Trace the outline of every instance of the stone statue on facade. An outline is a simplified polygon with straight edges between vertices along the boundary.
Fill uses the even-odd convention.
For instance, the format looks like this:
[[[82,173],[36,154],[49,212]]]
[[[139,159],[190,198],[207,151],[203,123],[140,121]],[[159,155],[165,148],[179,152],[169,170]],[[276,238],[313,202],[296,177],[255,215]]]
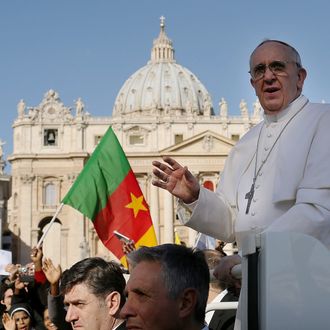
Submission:
[[[25,103],[23,99],[21,99],[17,105],[17,108],[18,118],[21,119],[24,117],[25,113],[26,104]]]
[[[220,116],[223,118],[227,117],[228,115],[228,105],[225,99],[223,98],[225,97],[222,97],[219,103]]]
[[[240,106],[241,116],[246,118],[247,116],[248,118],[248,109],[247,104],[244,99],[242,99],[239,106]]]
[[[193,109],[192,106],[192,105],[189,99],[187,99],[185,106],[186,110],[187,115],[188,114],[192,114]]]
[[[76,116],[81,116],[84,110],[84,106],[85,106],[81,98],[79,97],[76,101],[75,103],[76,107]]]
[[[0,175],[4,174],[5,161],[3,159],[3,145],[6,143],[0,139]]]
[[[5,144],[4,140],[3,142],[1,138],[0,141],[0,161],[2,159],[3,153],[3,145]]]
[[[211,114],[211,110],[212,106],[209,96],[207,96],[204,101],[204,116],[210,116]]]
[[[170,113],[170,106],[169,101],[168,99],[166,105],[165,103],[165,108],[164,109],[165,115],[169,115]]]
[[[57,92],[56,92],[52,89],[51,89],[45,93],[44,98],[46,101],[55,100],[59,100],[59,96]]]
[[[31,121],[33,121],[37,118],[39,113],[39,109],[38,108],[30,107],[29,106],[28,116]]]

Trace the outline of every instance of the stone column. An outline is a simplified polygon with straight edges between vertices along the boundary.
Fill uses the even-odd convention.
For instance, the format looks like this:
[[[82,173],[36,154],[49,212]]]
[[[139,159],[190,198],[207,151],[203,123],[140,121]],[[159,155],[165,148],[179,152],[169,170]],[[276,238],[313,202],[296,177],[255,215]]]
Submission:
[[[20,198],[20,219],[19,223],[20,233],[20,237],[21,241],[19,249],[20,249],[18,257],[22,264],[26,263],[30,261],[30,256],[32,239],[31,235],[32,225],[32,210],[33,188],[33,182],[36,176],[26,174],[20,177],[22,184]]]
[[[174,232],[173,205],[173,199],[172,195],[168,192],[164,190],[164,242],[161,243],[173,243],[174,241]]]
[[[151,184],[152,179],[152,175],[148,175],[148,183],[150,190],[150,211],[157,239],[158,243],[160,243],[159,221],[159,188],[158,188]]]

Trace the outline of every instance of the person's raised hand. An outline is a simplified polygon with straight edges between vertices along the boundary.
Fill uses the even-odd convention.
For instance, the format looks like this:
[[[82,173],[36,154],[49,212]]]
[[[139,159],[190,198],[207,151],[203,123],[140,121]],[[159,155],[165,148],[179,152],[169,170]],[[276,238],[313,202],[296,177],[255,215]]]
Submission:
[[[44,259],[43,264],[42,269],[46,277],[50,284],[57,284],[60,280],[62,273],[62,271],[60,266],[59,264],[56,268],[54,265],[51,259],[49,258],[45,258],[45,261]]]
[[[11,317],[10,316],[9,314],[5,312],[2,317],[2,322],[5,330],[16,330],[16,324],[15,320]]]
[[[191,172],[187,168],[182,166],[172,158],[168,157],[163,157],[164,162],[154,161],[152,163],[154,167],[153,172],[155,177],[152,184],[168,191],[176,197],[177,197],[187,204],[194,202],[198,199],[200,187],[198,181]]]
[[[33,247],[30,255],[31,259],[34,264],[35,268],[36,271],[40,271],[42,268],[42,262],[43,254],[42,247]]]
[[[125,255],[126,255],[136,250],[135,244],[133,240],[131,240],[128,242],[127,242],[123,240],[121,240],[122,248],[123,251]]]

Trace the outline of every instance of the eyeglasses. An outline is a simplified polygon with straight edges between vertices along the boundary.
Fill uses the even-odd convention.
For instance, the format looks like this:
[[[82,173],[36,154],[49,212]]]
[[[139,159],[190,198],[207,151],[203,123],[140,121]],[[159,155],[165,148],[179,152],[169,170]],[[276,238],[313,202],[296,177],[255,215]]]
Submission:
[[[249,72],[253,80],[258,80],[263,78],[265,74],[267,67],[274,75],[279,76],[285,76],[287,73],[287,64],[292,63],[296,63],[297,67],[301,67],[298,62],[290,61],[273,61],[267,65],[265,64],[259,64],[257,65],[251,70]]]

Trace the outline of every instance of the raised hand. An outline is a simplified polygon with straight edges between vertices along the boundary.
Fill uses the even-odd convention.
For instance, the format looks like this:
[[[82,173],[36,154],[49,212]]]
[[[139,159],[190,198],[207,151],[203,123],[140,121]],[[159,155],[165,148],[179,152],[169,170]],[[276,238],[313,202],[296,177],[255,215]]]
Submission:
[[[59,264],[56,268],[54,265],[51,259],[46,257],[43,263],[42,269],[46,277],[50,284],[54,284],[58,283],[61,277],[62,273],[62,271],[60,266]]]
[[[153,172],[156,178],[152,182],[152,184],[168,191],[176,197],[180,198],[184,202],[188,204],[193,202],[198,199],[200,187],[198,181],[188,169],[188,168],[182,166],[172,158],[168,157],[163,157],[164,163],[157,161],[153,161],[152,163],[154,167]]]
[[[10,315],[9,314],[5,312],[2,317],[2,322],[5,330],[15,330],[16,328],[16,323],[14,319],[10,317]]]
[[[49,258],[45,258],[43,262],[43,264],[42,269],[46,277],[50,284],[50,293],[52,296],[56,296],[60,293],[59,286],[59,282],[62,274],[62,270],[60,265],[59,264],[56,268],[54,265],[51,259]]]
[[[31,251],[31,256],[30,254],[31,259],[34,264],[35,268],[36,271],[40,271],[42,268],[42,262],[43,254],[42,247],[36,248],[38,247],[33,247]]]
[[[123,251],[126,255],[136,250],[135,244],[133,240],[128,241],[130,242],[126,242],[122,240],[121,239],[122,249]]]

